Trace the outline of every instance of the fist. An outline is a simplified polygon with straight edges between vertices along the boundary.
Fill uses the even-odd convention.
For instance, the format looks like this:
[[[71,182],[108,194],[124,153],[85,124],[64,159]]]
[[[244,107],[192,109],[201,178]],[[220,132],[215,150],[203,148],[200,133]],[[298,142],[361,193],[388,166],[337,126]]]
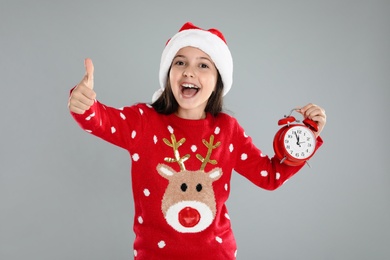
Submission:
[[[318,131],[314,132],[317,138],[319,136],[324,127],[326,123],[326,117],[325,110],[317,105],[311,103],[301,108],[297,109],[297,113],[298,112],[302,114],[304,118],[308,118],[313,121],[317,123],[318,127]]]
[[[94,83],[94,67],[91,59],[87,58],[84,62],[86,72],[83,78],[79,84],[74,88],[70,96],[68,103],[69,110],[74,113],[79,114],[84,114],[94,103],[96,97],[96,93],[93,89]]]

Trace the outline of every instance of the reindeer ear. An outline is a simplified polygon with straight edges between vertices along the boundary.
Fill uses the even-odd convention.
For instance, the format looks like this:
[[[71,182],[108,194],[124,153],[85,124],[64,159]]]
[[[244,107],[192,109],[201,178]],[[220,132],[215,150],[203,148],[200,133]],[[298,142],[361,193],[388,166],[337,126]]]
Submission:
[[[215,168],[208,173],[208,174],[210,178],[214,181],[219,179],[222,175],[222,171],[221,168]]]
[[[159,173],[162,177],[167,178],[167,179],[177,173],[175,172],[177,171],[175,171],[170,167],[164,164],[158,164],[156,168]]]

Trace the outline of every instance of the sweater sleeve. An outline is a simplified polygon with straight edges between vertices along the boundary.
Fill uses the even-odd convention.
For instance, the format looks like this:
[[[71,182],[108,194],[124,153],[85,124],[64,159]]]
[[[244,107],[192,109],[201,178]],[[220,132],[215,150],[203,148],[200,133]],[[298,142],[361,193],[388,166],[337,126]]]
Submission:
[[[281,186],[283,183],[297,173],[304,165],[298,166],[289,166],[280,162],[275,156],[271,158],[260,151],[253,143],[251,137],[247,136],[241,126],[237,123],[236,136],[238,151],[236,155],[236,162],[234,168],[236,172],[242,175],[259,187],[269,190],[274,190]],[[318,136],[316,151],[323,143],[322,139]]]
[[[119,109],[107,106],[96,100],[93,105],[83,114],[78,114],[71,112],[71,114],[80,127],[86,131],[104,140],[129,151],[134,145],[135,135],[143,132],[143,123],[141,119],[142,109],[136,106],[120,108]]]

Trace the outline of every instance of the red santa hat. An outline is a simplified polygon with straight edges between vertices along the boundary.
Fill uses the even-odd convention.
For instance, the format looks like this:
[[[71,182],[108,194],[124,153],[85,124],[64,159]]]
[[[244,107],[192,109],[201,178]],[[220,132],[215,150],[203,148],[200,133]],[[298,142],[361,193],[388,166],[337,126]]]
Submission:
[[[161,94],[165,89],[169,71],[173,59],[176,54],[181,48],[189,46],[198,48],[210,56],[219,72],[221,76],[224,87],[223,94],[224,95],[230,90],[233,80],[233,60],[225,39],[222,33],[218,30],[213,28],[208,30],[205,30],[195,26],[191,23],[187,22],[182,27],[171,39],[169,39],[163,51],[161,58],[159,75],[160,89],[154,93],[152,100],[154,101],[158,99]]]

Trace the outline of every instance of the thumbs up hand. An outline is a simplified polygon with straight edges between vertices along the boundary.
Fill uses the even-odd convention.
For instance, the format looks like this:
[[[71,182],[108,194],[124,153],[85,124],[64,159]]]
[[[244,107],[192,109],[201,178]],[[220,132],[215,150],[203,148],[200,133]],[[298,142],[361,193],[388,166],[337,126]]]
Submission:
[[[96,93],[93,89],[94,85],[94,67],[91,59],[87,58],[84,62],[86,72],[83,78],[79,84],[75,87],[70,96],[68,104],[69,110],[74,113],[79,114],[84,114],[94,103],[96,97]]]

